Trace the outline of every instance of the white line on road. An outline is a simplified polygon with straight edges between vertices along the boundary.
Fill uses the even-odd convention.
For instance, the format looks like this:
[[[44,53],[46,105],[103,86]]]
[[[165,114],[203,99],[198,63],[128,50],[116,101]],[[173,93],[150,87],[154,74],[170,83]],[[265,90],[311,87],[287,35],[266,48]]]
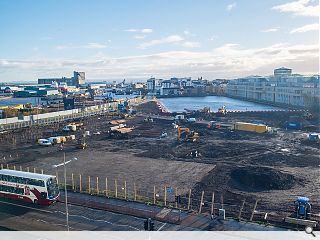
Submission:
[[[16,206],[20,207],[34,210],[47,213],[54,213],[51,211],[45,210],[31,207],[18,204],[12,203],[1,201],[0,202],[0,203],[10,205]]]
[[[164,223],[157,231],[161,231],[161,229],[168,223]]]
[[[72,214],[69,214],[69,217],[76,217],[83,218],[89,221],[94,221],[107,223],[111,225],[123,227],[127,227],[138,231],[140,231],[142,230],[135,227],[129,225],[119,224],[113,223],[105,220],[99,219],[92,219],[84,216]],[[55,211],[55,213],[59,213],[65,215],[65,212],[59,211]]]
[[[96,219],[92,219],[84,216],[69,214],[69,216],[74,217],[78,217],[83,218],[90,221],[104,222],[109,224],[112,225],[122,227],[126,227],[139,231],[141,231],[142,230],[129,225],[119,224],[114,223],[104,220]],[[53,214],[55,213],[59,213],[65,215],[65,212],[57,211],[52,211],[41,209],[36,208],[22,205],[14,203],[4,202],[5,201],[0,201],[0,203],[19,207],[24,208],[25,208],[41,212]],[[39,219],[36,221],[46,222],[45,220]],[[64,226],[65,225],[59,224],[53,224],[56,225],[60,225]],[[160,228],[164,227],[165,224]]]
[[[60,226],[67,227],[67,225],[63,224],[58,224],[46,221],[42,219],[38,219],[35,221],[46,223],[52,225]],[[76,231],[85,231],[87,230],[82,230],[74,228],[69,226],[69,229],[72,229]]]

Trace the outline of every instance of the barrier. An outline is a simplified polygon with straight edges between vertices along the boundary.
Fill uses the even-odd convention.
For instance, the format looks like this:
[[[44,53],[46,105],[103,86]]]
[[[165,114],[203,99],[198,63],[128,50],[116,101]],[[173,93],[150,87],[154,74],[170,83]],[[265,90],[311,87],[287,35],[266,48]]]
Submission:
[[[93,178],[87,175],[87,181],[82,180],[83,175],[79,174],[79,179],[75,178],[74,172],[67,175],[67,189],[76,193],[83,194],[81,198],[70,198],[69,202],[72,204],[86,206],[111,211],[122,212],[136,216],[145,217],[151,217],[155,219],[164,220],[173,223],[179,222],[178,215],[172,216],[167,216],[163,217],[160,213],[153,211],[132,208],[125,202],[137,202],[158,207],[165,207],[166,211],[173,213],[178,212],[173,210],[191,211],[195,214],[208,214],[212,218],[216,217],[220,210],[224,211],[225,217],[240,220],[238,221],[263,222],[284,225],[284,219],[292,214],[292,209],[288,209],[280,207],[279,209],[270,209],[265,207],[258,211],[258,203],[265,202],[260,199],[235,199],[226,197],[225,192],[214,192],[207,194],[202,190],[200,195],[191,195],[191,188],[187,193],[179,192],[177,187],[170,187],[150,186],[150,192],[144,190],[138,189],[136,182],[130,183],[125,180],[120,181],[114,178],[114,186],[108,186],[108,178],[105,178],[107,182],[99,181],[98,177]],[[121,205],[107,205],[102,201],[95,201],[93,197],[99,197],[99,199],[108,198],[123,200]],[[319,222],[320,218],[317,214],[310,214],[310,220]],[[23,168],[20,166],[20,170],[28,170],[33,168],[34,171],[39,173],[36,168],[31,167]],[[10,166],[1,164],[1,168],[14,169],[14,165]],[[60,182],[59,186],[63,195],[64,184]],[[57,172],[56,172],[57,179],[60,180]],[[61,201],[65,200],[61,197]],[[297,196],[291,196],[294,198]]]
[[[25,116],[23,120],[19,120],[18,117],[8,118],[4,119],[0,119],[0,130],[9,130],[30,127],[34,125],[46,125],[75,119],[88,117],[101,114],[107,113],[112,111],[116,111],[118,108],[118,103],[124,100],[121,99],[116,102],[109,103],[92,106],[88,107],[69,110],[40,114],[35,115]],[[138,97],[134,99],[129,99],[129,104],[139,104],[144,101]]]

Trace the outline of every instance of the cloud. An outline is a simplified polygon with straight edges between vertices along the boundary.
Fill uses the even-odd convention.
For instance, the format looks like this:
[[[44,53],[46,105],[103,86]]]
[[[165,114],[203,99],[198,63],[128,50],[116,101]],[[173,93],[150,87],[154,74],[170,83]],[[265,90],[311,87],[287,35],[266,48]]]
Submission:
[[[56,46],[57,51],[58,50],[69,49],[102,49],[107,47],[107,45],[99,43],[94,43],[94,42],[92,43],[88,43],[84,45],[71,45],[73,44],[67,45],[60,45]],[[110,42],[109,40],[108,42]]]
[[[178,35],[172,35],[159,39],[153,40],[146,42],[141,43],[139,46],[139,48],[143,48],[142,49],[157,45],[172,43],[175,43],[180,42],[184,40],[185,39]]]
[[[142,29],[141,32],[144,33],[152,33],[153,31],[153,29]]]
[[[232,3],[228,5],[227,4],[226,10],[229,11],[233,10],[237,5],[235,1],[234,3]]]
[[[272,7],[272,10],[276,10],[285,13],[291,13],[298,16],[304,16],[315,17],[319,17],[320,7],[320,5],[319,4],[313,5],[309,4],[314,1],[306,0],[299,0],[291,2],[290,2]]]
[[[89,43],[86,45],[82,47],[87,48],[98,49],[104,48],[108,47],[104,44],[96,43]]]
[[[182,42],[181,45],[182,46],[188,48],[195,48],[200,47],[200,43],[198,42],[184,41],[186,42]]]
[[[147,36],[145,35],[135,35],[134,38],[137,39],[143,39]]]
[[[220,78],[235,78],[254,74],[265,75],[271,74],[274,68],[284,65],[294,69],[295,72],[303,74],[312,73],[317,73],[319,64],[319,48],[318,44],[298,44],[280,43],[269,46],[257,48],[245,48],[238,44],[232,43],[228,43],[220,46],[209,51],[169,51],[146,55],[131,56],[127,56],[116,58],[109,57],[102,54],[81,59],[51,59],[47,58],[41,59],[0,59],[0,79],[5,80],[11,80],[12,76],[19,76],[21,80],[30,79],[52,76],[70,75],[73,70],[78,70],[85,71],[88,79],[98,78],[107,80],[111,79],[138,78],[142,80],[146,79],[152,75],[165,78],[172,76],[190,76],[195,78],[201,76],[209,79]]]
[[[138,48],[143,49],[158,45],[167,44],[173,44],[179,46],[181,46],[187,48],[193,48],[200,47],[200,43],[198,42],[188,41],[184,38],[179,35],[172,35],[159,39],[157,39],[146,42],[141,43],[138,47]]]
[[[319,31],[319,24],[317,23],[313,23],[315,24],[310,24],[302,26],[303,27],[296,28],[290,31],[291,35],[293,33],[302,33],[312,31]]]
[[[146,28],[142,29],[127,29],[123,31],[130,32],[145,33],[152,33],[153,31],[154,30],[149,28]]]
[[[275,28],[271,28],[263,30],[260,32],[267,33],[272,32],[276,32],[280,29],[277,27]]]

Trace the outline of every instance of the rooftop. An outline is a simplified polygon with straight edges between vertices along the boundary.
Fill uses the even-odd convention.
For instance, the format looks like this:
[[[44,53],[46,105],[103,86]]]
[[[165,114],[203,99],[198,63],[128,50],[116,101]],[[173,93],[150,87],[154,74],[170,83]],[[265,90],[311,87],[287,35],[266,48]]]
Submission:
[[[19,171],[7,169],[2,169],[1,171],[0,169],[0,174],[8,175],[17,177],[21,177],[34,179],[43,180],[47,180],[47,179],[55,177],[56,176],[50,175],[40,174],[38,173],[34,173]]]

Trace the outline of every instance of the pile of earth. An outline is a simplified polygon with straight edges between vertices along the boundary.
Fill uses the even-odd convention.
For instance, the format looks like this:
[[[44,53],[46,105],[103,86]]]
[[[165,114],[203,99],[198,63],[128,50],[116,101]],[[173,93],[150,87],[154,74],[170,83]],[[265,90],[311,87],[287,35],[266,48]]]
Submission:
[[[276,170],[272,168],[262,167],[245,167],[232,170],[231,174],[230,185],[231,185],[240,190],[254,192],[276,190],[287,190],[292,188],[296,183],[301,182],[301,180],[295,178],[293,175]]]
[[[158,115],[162,114],[162,112],[158,105],[156,101],[149,101],[145,103],[143,103],[141,104],[136,107],[137,110],[143,112],[143,113],[152,114],[160,114]]]

